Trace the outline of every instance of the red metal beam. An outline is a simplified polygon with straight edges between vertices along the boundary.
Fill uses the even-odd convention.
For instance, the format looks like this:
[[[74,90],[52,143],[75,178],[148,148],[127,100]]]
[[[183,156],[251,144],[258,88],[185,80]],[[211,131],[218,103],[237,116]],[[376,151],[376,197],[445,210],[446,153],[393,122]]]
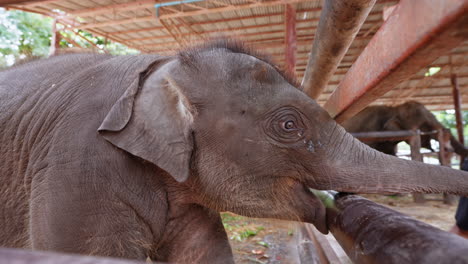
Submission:
[[[285,66],[288,73],[295,75],[296,55],[297,46],[296,25],[296,10],[294,6],[288,3],[285,7],[285,59],[286,63]]]
[[[455,112],[456,120],[456,124],[458,136],[458,139],[461,144],[464,144],[463,122],[463,120],[461,110],[461,98],[460,91],[457,80],[457,75],[453,74],[452,76],[451,74],[451,80],[453,96]]]
[[[440,56],[447,53],[468,38],[468,0],[402,0],[387,21],[379,30],[361,54],[325,105],[328,112],[339,122],[343,121],[357,113],[373,101],[416,73],[422,68],[435,60]]]
[[[302,83],[305,92],[312,98],[317,99],[326,87],[327,83],[332,76],[338,65],[347,51],[375,3],[377,0],[325,0],[323,6],[317,30],[313,42],[311,51]]]

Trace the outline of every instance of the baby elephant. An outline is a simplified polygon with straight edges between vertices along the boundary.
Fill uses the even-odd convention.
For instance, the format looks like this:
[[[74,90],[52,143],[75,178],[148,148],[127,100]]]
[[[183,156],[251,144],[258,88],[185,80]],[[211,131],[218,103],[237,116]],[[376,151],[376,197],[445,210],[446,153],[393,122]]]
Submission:
[[[0,73],[0,240],[0,246],[107,256],[175,262],[208,263],[233,263],[232,254],[218,211],[229,211],[246,216],[284,219],[312,223],[323,233],[328,232],[324,206],[307,188],[364,193],[437,192],[468,195],[468,176],[465,172],[400,159],[377,152],[356,140],[340,126],[314,101],[270,63],[235,43],[221,41],[201,48],[184,51],[175,56],[142,55],[114,57],[105,55],[79,54],[59,56],[11,68]]]

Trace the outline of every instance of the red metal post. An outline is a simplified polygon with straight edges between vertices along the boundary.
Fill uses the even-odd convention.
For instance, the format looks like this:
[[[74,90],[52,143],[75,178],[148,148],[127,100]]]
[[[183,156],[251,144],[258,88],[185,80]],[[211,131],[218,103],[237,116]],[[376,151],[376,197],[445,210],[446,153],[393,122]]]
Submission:
[[[296,26],[296,10],[294,6],[290,4],[285,4],[285,33],[286,31],[285,38],[285,59],[286,63],[285,66],[287,72],[295,76],[296,56],[297,45]]]
[[[323,5],[319,22],[312,46],[312,48],[302,82],[303,89],[310,97],[317,99],[325,88],[329,80],[347,51],[370,11],[377,0],[325,0]]]
[[[401,0],[392,14],[365,48],[325,105],[326,109],[338,122],[342,122],[360,111],[373,101],[432,62],[440,56],[447,53],[468,38],[468,0]]]
[[[452,74],[451,77],[452,88],[455,112],[456,120],[457,134],[458,132],[458,139],[461,144],[464,144],[463,127],[463,120],[461,110],[461,98],[460,91],[458,86],[457,77],[455,74]],[[462,158],[461,161],[465,157],[460,157]]]

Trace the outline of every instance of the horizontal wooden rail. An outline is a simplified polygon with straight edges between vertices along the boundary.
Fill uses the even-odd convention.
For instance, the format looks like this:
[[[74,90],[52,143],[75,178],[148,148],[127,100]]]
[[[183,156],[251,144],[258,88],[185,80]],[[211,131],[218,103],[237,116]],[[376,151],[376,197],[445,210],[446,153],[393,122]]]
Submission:
[[[366,142],[385,141],[390,141],[407,140],[414,136],[419,135],[433,135],[438,133],[437,130],[426,132],[421,132],[417,130],[400,130],[396,131],[380,131],[362,132],[350,133],[355,137],[362,141]]]

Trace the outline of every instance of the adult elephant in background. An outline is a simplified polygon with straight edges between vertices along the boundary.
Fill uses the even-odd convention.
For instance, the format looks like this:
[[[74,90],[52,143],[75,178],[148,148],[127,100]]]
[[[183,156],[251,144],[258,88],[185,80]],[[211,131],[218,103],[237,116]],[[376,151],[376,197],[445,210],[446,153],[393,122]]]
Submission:
[[[144,55],[115,57],[104,55],[65,55],[30,63],[0,72],[0,246],[28,248],[95,255],[164,261],[179,263],[233,263],[232,253],[219,215],[219,211],[229,211],[246,216],[283,219],[313,223],[323,233],[328,232],[325,207],[309,188],[365,193],[434,192],[468,195],[468,173],[448,168],[404,160],[377,152],[355,139],[332,119],[329,114],[270,63],[239,45],[228,42],[219,42],[202,48],[185,51],[173,56]]]
[[[427,108],[421,103],[414,101],[410,101],[396,106],[386,106],[382,105],[374,106],[369,106],[342,124],[346,131],[352,133],[362,132],[381,131],[412,130],[419,129],[420,131],[427,132],[435,130],[444,130],[450,132],[449,129],[445,128]],[[373,148],[387,154],[396,155],[396,151],[397,144],[402,141],[383,141],[366,143]],[[450,146],[443,146],[447,150],[452,151],[464,157],[468,155],[468,150],[450,133]],[[433,151],[430,141],[433,139],[437,140],[437,134],[421,135],[421,146]]]

